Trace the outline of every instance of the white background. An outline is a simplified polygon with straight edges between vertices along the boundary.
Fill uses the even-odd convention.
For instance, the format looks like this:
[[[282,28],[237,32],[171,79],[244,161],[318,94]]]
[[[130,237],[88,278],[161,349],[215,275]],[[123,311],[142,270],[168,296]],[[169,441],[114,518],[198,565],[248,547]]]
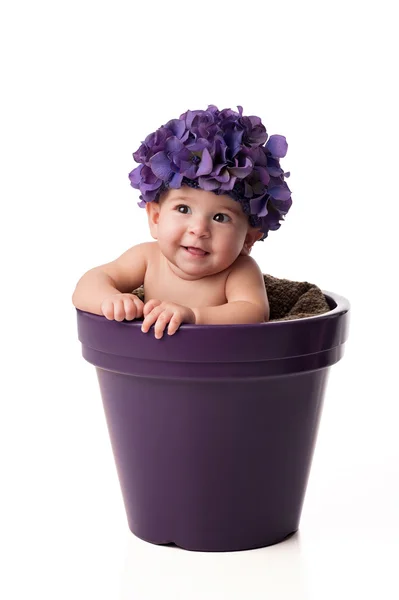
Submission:
[[[398,156],[397,29],[393,2],[206,2],[133,2],[45,1],[5,3],[0,12],[1,78],[0,145],[2,374],[0,439],[1,449],[1,593],[2,598],[113,599],[238,599],[398,598],[399,511],[398,385],[397,244],[398,210],[397,171]],[[206,108],[210,102],[221,108],[243,105],[245,114],[260,115],[269,133],[285,134],[290,147],[282,165],[289,171],[294,204],[282,228],[257,245],[253,254],[265,273],[296,280],[308,280],[351,301],[351,329],[344,359],[332,368],[299,534],[283,544],[257,551],[219,554],[193,553],[145,544],[128,531],[93,366],[82,360],[71,297],[76,281],[85,270],[116,257],[133,244],[149,239],[143,210],[137,208],[138,192],[130,187],[127,174],[135,165],[131,156],[147,134],[188,109]]]

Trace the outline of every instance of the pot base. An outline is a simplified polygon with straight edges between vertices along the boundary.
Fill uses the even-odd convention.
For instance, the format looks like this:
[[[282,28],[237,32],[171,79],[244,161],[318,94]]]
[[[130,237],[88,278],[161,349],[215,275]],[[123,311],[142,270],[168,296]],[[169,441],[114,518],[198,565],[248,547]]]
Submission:
[[[240,544],[235,546],[227,547],[225,545],[215,544],[203,544],[197,545],[190,540],[190,541],[186,543],[182,540],[177,542],[173,541],[161,541],[148,538],[138,534],[129,527],[132,534],[139,539],[145,542],[160,546],[169,546],[178,548],[183,550],[195,552],[233,552],[255,550],[285,542],[292,538],[298,532],[298,528],[287,534],[272,538],[268,537],[261,542],[255,544],[252,542],[247,545]]]

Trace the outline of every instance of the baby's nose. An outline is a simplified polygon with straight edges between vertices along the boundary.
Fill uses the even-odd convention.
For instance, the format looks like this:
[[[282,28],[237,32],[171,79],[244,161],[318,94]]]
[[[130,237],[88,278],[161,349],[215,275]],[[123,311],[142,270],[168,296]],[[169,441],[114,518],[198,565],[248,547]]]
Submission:
[[[204,218],[199,218],[190,220],[190,227],[189,225],[190,232],[199,237],[209,237],[210,233],[210,229],[208,220]]]

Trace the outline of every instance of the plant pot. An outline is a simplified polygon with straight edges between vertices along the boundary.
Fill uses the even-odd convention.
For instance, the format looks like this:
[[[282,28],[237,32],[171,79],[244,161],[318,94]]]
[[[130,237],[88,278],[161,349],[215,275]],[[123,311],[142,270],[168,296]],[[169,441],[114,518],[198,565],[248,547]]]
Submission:
[[[96,366],[105,412],[130,530],[138,537],[156,544],[174,543],[183,548],[202,551],[226,551],[250,549],[278,543],[298,529],[317,433],[329,367],[341,358],[347,337],[349,302],[335,293],[323,292],[331,311],[311,318],[246,325],[183,325],[175,335],[156,340],[151,332],[143,334],[140,321],[120,323],[77,310],[78,331],[85,359]]]

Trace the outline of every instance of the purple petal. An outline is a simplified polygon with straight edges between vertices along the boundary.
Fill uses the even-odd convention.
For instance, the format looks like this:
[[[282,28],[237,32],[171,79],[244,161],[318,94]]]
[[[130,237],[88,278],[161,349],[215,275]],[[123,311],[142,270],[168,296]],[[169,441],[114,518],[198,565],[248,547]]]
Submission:
[[[230,177],[228,169],[226,168],[221,171],[220,174],[215,176],[216,181],[225,183],[229,181]]]
[[[184,149],[184,144],[175,136],[171,136],[166,142],[165,147],[165,151],[167,152],[176,153]]]
[[[280,166],[278,158],[274,158],[269,155],[267,159],[267,170],[270,176],[279,178],[283,173],[283,171]]]
[[[231,191],[234,187],[237,178],[235,176],[231,176],[228,182],[223,183],[220,185],[220,189],[226,191]]]
[[[141,180],[141,169],[142,171],[144,165],[139,165],[138,167],[133,170],[129,173],[129,177],[131,184],[133,187],[138,186]]]
[[[160,181],[153,172],[149,166],[145,165],[143,168],[141,172],[141,176],[142,180],[143,181],[147,184],[152,184],[150,183],[158,182],[160,185]]]
[[[201,188],[207,191],[211,191],[219,188],[220,187],[219,182],[212,178],[202,177],[200,177],[198,181],[199,184]]]
[[[142,193],[144,193],[156,190],[161,186],[162,182],[160,179],[154,177],[155,181],[153,182],[142,182],[140,186],[140,189]]]
[[[197,174],[197,166],[194,164],[190,162],[188,167],[183,171],[182,169],[182,175],[189,179],[195,179]]]
[[[256,216],[262,217],[266,216],[268,212],[267,207],[267,199],[265,196],[263,197],[250,200],[251,214],[258,215]]]
[[[180,172],[184,174],[193,167],[194,169],[194,175],[196,172],[196,165],[195,165],[190,161],[192,160],[187,161],[183,160],[179,162],[179,164]]]
[[[262,230],[266,231],[271,230],[276,230],[280,228],[280,225],[279,220],[281,216],[278,212],[274,210],[272,206],[271,205],[268,214],[262,219],[263,221],[262,226]]]
[[[282,215],[286,214],[289,210],[292,204],[292,199],[290,198],[286,200],[277,200],[273,198],[272,201],[273,207]]]
[[[253,115],[247,117],[249,120],[253,128],[257,127],[258,126],[262,126],[261,120],[260,117]]]
[[[214,142],[214,162],[217,163],[226,163],[226,155],[227,147],[225,141],[220,136],[216,136]]]
[[[204,148],[199,166],[197,172],[197,177],[205,175],[207,175],[212,172],[213,163],[212,158],[207,148]]]
[[[258,146],[263,144],[267,141],[268,135],[264,126],[262,125],[258,125],[252,129],[252,131],[250,135],[250,139],[251,143]]]
[[[184,121],[177,119],[173,119],[168,122],[165,126],[165,127],[174,133],[172,134],[178,138],[181,138],[183,135],[185,131],[185,125]]]
[[[190,134],[190,132],[191,131],[187,130],[186,131],[182,137],[180,138],[183,143],[187,140]]]
[[[253,192],[252,188],[246,180],[244,180],[244,192],[245,198],[252,198],[253,196]]]
[[[268,172],[271,177],[278,177],[282,175],[283,171],[280,167],[278,167],[270,165],[270,167],[268,164],[267,168]]]
[[[273,198],[277,200],[281,200],[283,201],[288,200],[291,196],[291,192],[288,187],[282,186],[276,186],[268,190],[268,194]]]
[[[133,153],[133,157],[136,162],[139,163],[144,163],[147,157],[148,152],[149,150],[145,143],[141,143],[141,146]]]
[[[174,156],[173,157],[173,162],[179,166],[180,165],[184,162],[191,164],[192,153],[184,146],[183,147],[177,154],[176,152]]]
[[[283,158],[286,154],[288,147],[288,145],[285,137],[281,135],[272,135],[266,143],[266,147],[269,151],[273,157],[279,158]]]
[[[153,156],[150,160],[150,166],[154,174],[160,179],[164,181],[168,180],[172,172],[169,159],[164,151],[160,151]]]
[[[270,176],[266,168],[259,166],[258,165],[255,169],[259,176],[260,181],[265,185],[267,185],[268,184],[270,180]]]
[[[163,126],[147,136],[144,143],[151,149],[154,153],[160,150],[164,145],[167,139],[172,135],[170,131]]]
[[[204,112],[200,110],[190,111],[189,109],[185,114],[185,118],[186,124],[188,128],[191,128],[193,120],[198,115],[200,115]]]
[[[265,192],[265,187],[263,183],[259,181],[256,182],[252,184],[253,191],[256,196],[263,195]]]
[[[146,203],[155,200],[159,192],[158,188],[157,190],[152,191],[144,193],[142,194],[143,199]]]
[[[207,110],[207,112],[209,112],[213,114],[218,114],[219,112],[218,108],[214,105],[208,105]]]
[[[251,173],[253,167],[253,163],[249,157],[246,157],[244,166],[240,167],[236,166],[229,169],[232,174],[241,179],[245,178],[245,177]],[[236,162],[238,162],[237,159]]]
[[[244,133],[243,129],[239,130],[235,129],[232,129],[224,134],[224,139],[227,145],[231,151],[231,156],[234,157],[238,153],[241,148],[242,140],[243,133]]]
[[[175,173],[172,178],[169,184],[169,187],[172,188],[177,189],[181,187],[181,183],[183,178],[183,175],[180,173]]]
[[[209,141],[203,138],[198,138],[198,139],[191,143],[187,144],[187,148],[192,151],[201,151],[206,148],[209,148]]]
[[[262,166],[266,167],[267,163],[268,165],[266,152],[264,147],[263,146],[261,147],[251,148],[251,156],[254,162],[257,166]]]
[[[142,199],[139,203],[137,203],[140,208],[145,208],[145,207],[147,203]],[[139,197],[142,198],[142,196]]]
[[[212,175],[215,176],[219,175],[221,171],[225,168],[226,168],[226,164],[224,163],[222,164],[218,164],[212,172]]]

